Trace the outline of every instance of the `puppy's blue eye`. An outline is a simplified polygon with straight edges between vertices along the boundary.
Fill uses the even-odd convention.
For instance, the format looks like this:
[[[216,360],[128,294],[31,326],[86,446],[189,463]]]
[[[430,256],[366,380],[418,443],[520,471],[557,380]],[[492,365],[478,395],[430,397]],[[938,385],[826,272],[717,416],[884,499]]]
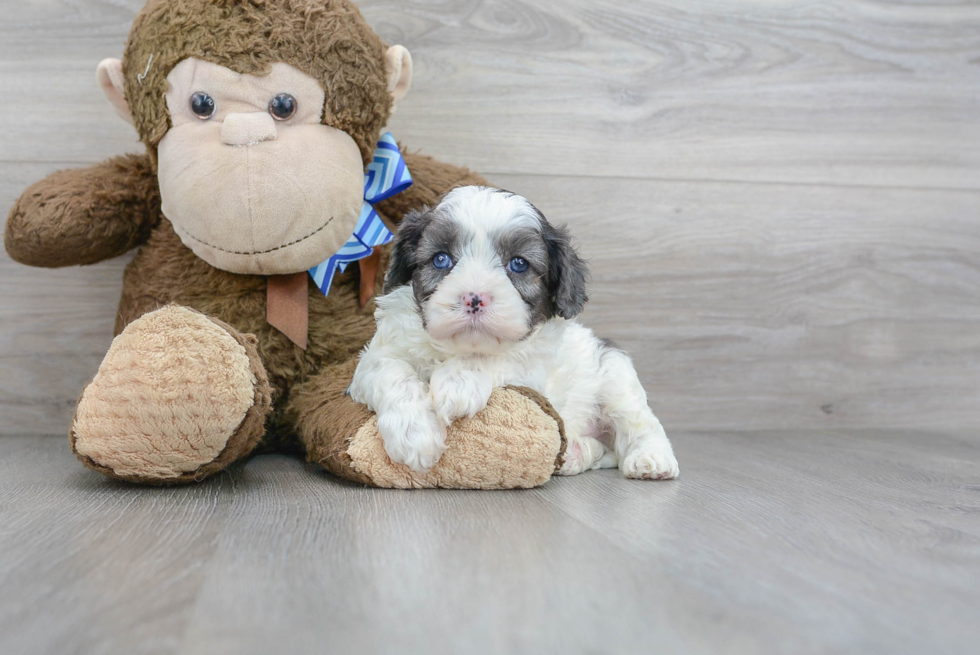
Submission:
[[[450,268],[453,264],[451,257],[445,253],[439,253],[434,256],[432,262],[434,267],[438,269],[446,269]]]
[[[512,272],[517,273],[523,273],[527,271],[529,267],[528,262],[524,259],[520,257],[516,257],[511,260],[509,264],[509,268]]]

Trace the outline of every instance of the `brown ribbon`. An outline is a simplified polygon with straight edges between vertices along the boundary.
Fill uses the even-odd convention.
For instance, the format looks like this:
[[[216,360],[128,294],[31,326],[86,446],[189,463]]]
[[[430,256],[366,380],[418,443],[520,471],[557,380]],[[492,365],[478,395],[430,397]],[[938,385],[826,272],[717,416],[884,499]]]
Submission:
[[[285,335],[295,344],[305,350],[308,344],[309,308],[308,272],[269,276],[267,282],[267,322]],[[360,273],[359,298],[361,307],[364,308],[374,295],[380,266],[381,254],[380,248],[375,248],[373,254],[359,261]]]
[[[381,248],[374,248],[373,253],[366,258],[359,260],[360,272],[360,284],[359,295],[360,305],[363,309],[374,295],[376,286],[377,276],[379,272],[381,257]]]
[[[300,273],[269,276],[267,284],[267,321],[291,340],[295,344],[305,350],[307,346],[309,317],[308,310],[309,293],[308,288],[309,273],[304,271]]]

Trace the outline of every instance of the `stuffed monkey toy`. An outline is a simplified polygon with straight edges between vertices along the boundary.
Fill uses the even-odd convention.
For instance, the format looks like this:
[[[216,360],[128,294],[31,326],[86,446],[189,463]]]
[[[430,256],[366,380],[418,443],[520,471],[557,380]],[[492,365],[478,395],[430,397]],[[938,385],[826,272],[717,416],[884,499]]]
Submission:
[[[541,485],[560,467],[564,445],[561,420],[542,396],[522,388],[497,389],[483,413],[450,426],[445,454],[436,468],[422,474],[388,460],[372,414],[345,395],[360,351],[374,333],[372,296],[380,290],[388,249],[360,233],[369,214],[380,235],[394,229],[406,213],[433,204],[456,185],[485,183],[474,173],[387,145],[415,183],[399,193],[377,195],[366,205],[366,181],[394,102],[403,98],[411,83],[412,59],[403,46],[387,47],[348,0],[150,0],[135,20],[122,60],[105,60],[96,78],[116,112],[136,128],[147,154],[118,157],[92,167],[56,173],[29,188],[11,209],[4,240],[11,258],[34,267],[88,265],[138,249],[125,273],[114,341],[92,382],[82,391],[69,432],[71,448],[86,466],[112,477],[146,485],[197,482],[256,452],[297,452],[343,479],[383,487],[513,488]],[[334,261],[352,245],[369,247],[354,260]],[[309,274],[328,261],[326,283]]]

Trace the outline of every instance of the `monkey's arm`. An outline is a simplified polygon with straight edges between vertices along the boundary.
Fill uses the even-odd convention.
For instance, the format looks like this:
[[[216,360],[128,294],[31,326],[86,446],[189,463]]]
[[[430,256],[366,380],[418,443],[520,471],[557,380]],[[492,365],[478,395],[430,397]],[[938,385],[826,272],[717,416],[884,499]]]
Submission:
[[[406,148],[402,147],[403,156],[414,181],[413,185],[406,191],[379,203],[378,207],[385,217],[395,222],[400,222],[403,216],[410,211],[420,209],[425,205],[434,206],[444,194],[458,186],[473,185],[486,185],[488,181],[479,174],[464,168],[441,162],[425,155],[408,152]]]
[[[24,264],[49,268],[91,264],[120,255],[145,241],[160,215],[160,202],[157,178],[146,155],[127,155],[85,168],[57,172],[28,188],[17,201],[9,215],[5,232],[5,247],[11,258]]]
[[[308,461],[318,464],[337,476],[358,483],[387,488],[505,489],[534,487],[545,483],[563,464],[567,444],[562,420],[546,398],[527,388],[509,387],[495,390],[486,408],[475,417],[454,423],[448,430],[446,440],[447,450],[434,468],[422,474],[393,461],[388,456],[374,416],[367,406],[356,403],[345,392],[352,378],[357,362],[353,360],[323,369],[291,390],[286,410],[306,451]]]

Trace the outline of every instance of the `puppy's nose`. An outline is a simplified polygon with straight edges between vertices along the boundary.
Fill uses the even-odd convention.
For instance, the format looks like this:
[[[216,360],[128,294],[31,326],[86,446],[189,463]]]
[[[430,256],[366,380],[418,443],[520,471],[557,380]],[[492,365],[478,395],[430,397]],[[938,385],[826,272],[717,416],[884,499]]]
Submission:
[[[221,133],[221,139],[224,144],[231,146],[246,146],[277,139],[277,129],[275,121],[268,112],[254,112],[252,113],[237,113],[226,116],[223,123]]]
[[[465,293],[460,298],[461,305],[466,312],[470,314],[476,314],[486,310],[489,307],[491,300],[490,294],[484,293]]]

